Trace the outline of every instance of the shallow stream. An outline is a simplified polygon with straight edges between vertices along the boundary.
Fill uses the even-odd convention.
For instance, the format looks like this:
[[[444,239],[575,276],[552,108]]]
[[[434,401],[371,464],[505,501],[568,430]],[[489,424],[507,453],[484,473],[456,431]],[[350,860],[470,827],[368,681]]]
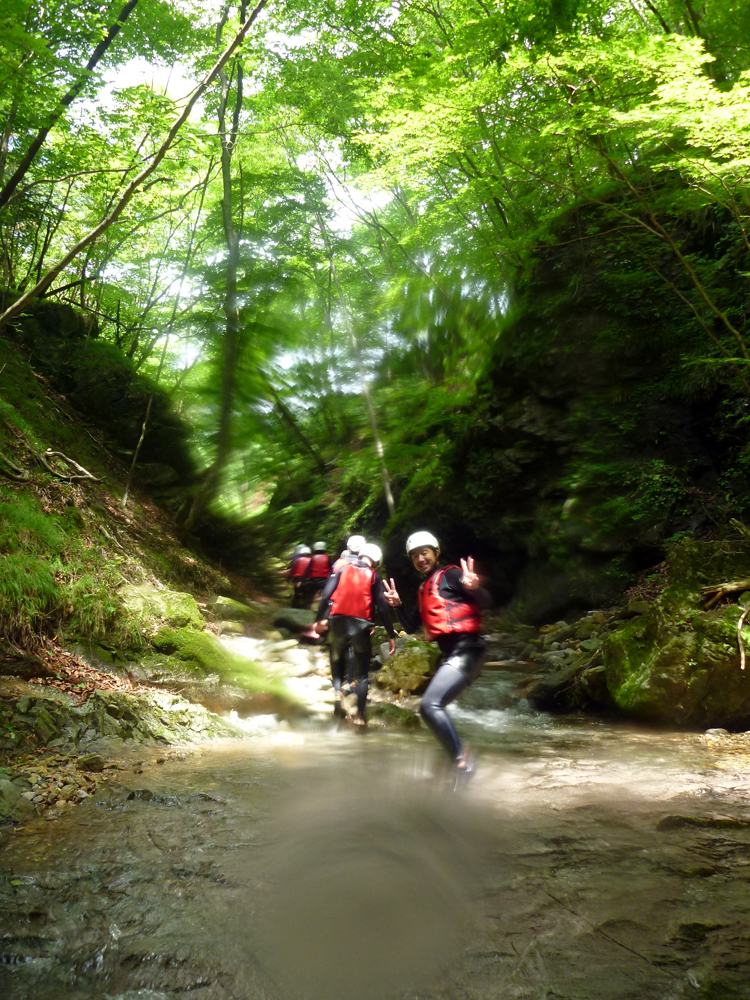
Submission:
[[[750,998],[750,741],[644,729],[595,719],[538,715],[511,697],[517,675],[488,671],[454,710],[459,727],[478,749],[479,767],[469,786],[456,789],[429,734],[357,732],[327,722],[294,731],[268,717],[254,720],[252,739],[199,746],[157,765],[156,750],[123,761],[122,779],[52,823],[40,817],[0,836],[0,995],[8,1000],[79,1000],[110,997],[119,1000],[275,1000],[400,997],[425,1000],[653,1000]]]

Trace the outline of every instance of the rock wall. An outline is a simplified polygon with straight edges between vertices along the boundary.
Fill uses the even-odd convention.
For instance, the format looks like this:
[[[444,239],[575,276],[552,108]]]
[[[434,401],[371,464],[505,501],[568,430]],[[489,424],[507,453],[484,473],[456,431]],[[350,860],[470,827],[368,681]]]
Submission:
[[[409,569],[400,550],[405,528],[429,511],[431,529],[438,534],[450,559],[472,550],[492,577],[496,598],[525,620],[540,624],[614,604],[642,569],[661,561],[670,538],[711,531],[748,512],[748,447],[743,427],[749,404],[727,364],[712,364],[713,345],[678,296],[655,274],[650,263],[682,289],[686,279],[664,250],[602,218],[599,210],[581,209],[558,221],[554,242],[540,248],[515,293],[515,304],[499,334],[496,348],[472,408],[447,415],[444,427],[454,444],[441,465],[441,478],[425,477],[424,489],[412,489],[398,517],[398,531],[387,550],[389,566]],[[681,221],[684,249],[708,270],[716,298],[738,309],[746,298],[736,234],[726,220],[711,217]]]

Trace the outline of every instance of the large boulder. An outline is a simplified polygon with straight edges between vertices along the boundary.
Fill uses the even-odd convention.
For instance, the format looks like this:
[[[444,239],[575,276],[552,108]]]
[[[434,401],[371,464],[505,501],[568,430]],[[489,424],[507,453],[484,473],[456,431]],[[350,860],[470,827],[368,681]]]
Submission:
[[[704,728],[718,726],[738,729],[750,727],[750,669],[741,672],[736,628],[742,609],[734,602],[705,611],[700,587],[750,577],[750,545],[745,541],[700,542],[686,537],[671,550],[668,560],[668,585],[646,612],[627,620],[604,640],[602,647],[607,689],[616,708],[632,717],[655,722]]]
[[[437,644],[408,639],[393,656],[388,657],[386,648],[386,656],[381,655],[384,665],[375,678],[378,685],[395,693],[420,694],[425,690],[435,670],[440,654]]]

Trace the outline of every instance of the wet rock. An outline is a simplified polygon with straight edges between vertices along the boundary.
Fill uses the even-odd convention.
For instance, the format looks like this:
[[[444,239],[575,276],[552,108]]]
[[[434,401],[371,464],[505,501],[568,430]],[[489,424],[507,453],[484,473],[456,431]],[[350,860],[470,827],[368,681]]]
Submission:
[[[392,657],[388,657],[375,679],[379,685],[395,693],[403,692],[415,694],[420,694],[425,690],[434,672],[441,653],[436,644],[409,639]]]
[[[584,669],[580,675],[580,684],[587,698],[596,705],[602,707],[614,707],[607,687],[606,670],[602,664]]]
[[[0,777],[0,821],[7,822],[16,822],[35,809],[33,805],[17,786],[11,781],[4,777]]]
[[[59,732],[50,713],[43,707],[37,706],[34,715],[33,730],[41,744],[47,744],[45,743]]]
[[[523,691],[523,695],[534,708],[545,711],[565,711],[574,706],[577,700],[573,694],[575,688],[580,667],[577,662],[560,670],[540,678],[533,678],[528,681]]]
[[[580,641],[580,648],[586,651],[593,652],[600,648],[602,643],[602,640],[598,638],[591,638]]]
[[[89,753],[81,755],[78,759],[77,766],[82,771],[100,772],[104,770],[105,762],[104,758],[99,753]]]
[[[574,635],[579,639],[587,639],[591,637],[592,633],[598,631],[598,623],[593,620],[593,618],[585,618],[576,626]]]
[[[316,670],[321,664],[316,650],[298,647],[281,651],[279,655],[283,672],[288,675],[301,677]]]
[[[21,797],[21,792],[8,778],[0,778],[0,815],[6,815],[13,810]]]
[[[420,728],[421,724],[419,716],[414,712],[391,704],[382,703],[368,705],[366,714],[369,722],[373,723],[387,729],[404,730],[411,730]]]
[[[25,746],[38,747],[35,726],[39,717],[50,720],[67,745],[86,747],[90,752],[99,751],[106,753],[126,742],[178,742],[206,737],[223,736],[236,737],[242,735],[235,727],[212,714],[200,705],[195,705],[172,693],[158,691],[144,692],[97,691],[82,705],[78,707],[66,696],[50,687],[43,695],[31,699],[27,714],[13,715],[13,698],[0,698],[0,708],[13,719],[17,727],[12,745],[15,751]],[[28,782],[40,785],[42,776],[31,774]]]
[[[241,621],[221,621],[219,624],[219,634],[222,635],[227,634],[244,635],[244,626]]]

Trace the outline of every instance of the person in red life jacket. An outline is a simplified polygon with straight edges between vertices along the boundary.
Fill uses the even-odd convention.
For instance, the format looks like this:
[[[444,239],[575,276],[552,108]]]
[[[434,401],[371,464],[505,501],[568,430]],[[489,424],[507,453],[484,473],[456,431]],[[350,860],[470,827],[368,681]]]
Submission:
[[[299,608],[303,607],[304,601],[304,595],[302,587],[302,583],[311,561],[312,553],[310,548],[305,545],[298,545],[295,549],[288,571],[288,575],[293,585],[293,593],[291,605],[292,608]]]
[[[309,607],[319,595],[326,581],[331,574],[332,568],[331,559],[326,553],[327,546],[325,542],[315,542],[312,548],[312,556],[302,581],[305,605]]]
[[[469,770],[471,766],[469,748],[463,746],[446,708],[480,674],[485,655],[485,644],[481,637],[481,607],[490,606],[489,594],[482,588],[471,557],[460,561],[462,565],[439,566],[440,547],[435,536],[424,530],[409,536],[406,547],[415,567],[424,577],[418,593],[419,613],[410,613],[401,606],[401,600],[392,578],[385,591],[386,601],[397,610],[401,622],[407,632],[413,633],[422,625],[430,640],[437,642],[444,658],[425,691],[420,707],[422,716],[451,756],[459,770]]]
[[[346,562],[355,562],[362,548],[366,543],[366,539],[360,535],[353,535],[348,539],[346,549],[344,549],[332,567],[332,572],[334,573],[341,569]]]
[[[353,721],[360,726],[366,725],[364,713],[368,690],[368,674],[371,658],[371,634],[374,612],[376,607],[389,637],[389,651],[392,656],[396,647],[391,611],[385,597],[385,585],[377,571],[382,555],[378,546],[365,543],[356,562],[347,562],[329,578],[322,591],[315,629],[320,634],[330,627],[332,652],[331,657],[332,680],[335,696],[334,713],[340,714],[341,693],[348,652],[352,653],[355,672],[358,715]]]

